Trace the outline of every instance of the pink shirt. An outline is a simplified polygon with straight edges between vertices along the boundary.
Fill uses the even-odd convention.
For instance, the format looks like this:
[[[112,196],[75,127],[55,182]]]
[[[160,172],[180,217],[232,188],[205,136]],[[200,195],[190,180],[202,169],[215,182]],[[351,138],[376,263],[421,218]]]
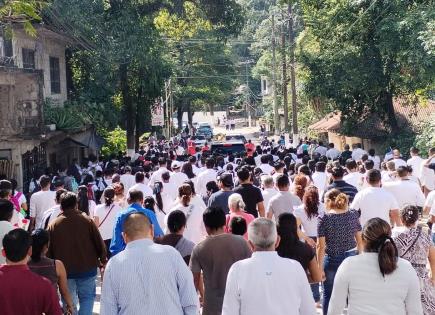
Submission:
[[[227,233],[231,233],[230,224],[231,220],[235,217],[240,217],[244,218],[248,226],[255,218],[253,215],[243,211],[240,211],[236,213],[232,212],[229,213],[231,214],[226,215],[226,221],[225,232]],[[248,240],[248,236],[247,232],[242,236],[247,240]]]

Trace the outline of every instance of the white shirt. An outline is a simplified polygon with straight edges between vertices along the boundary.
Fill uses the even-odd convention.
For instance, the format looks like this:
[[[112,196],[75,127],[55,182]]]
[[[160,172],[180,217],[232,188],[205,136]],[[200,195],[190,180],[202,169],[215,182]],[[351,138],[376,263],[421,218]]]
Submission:
[[[328,149],[326,147],[322,146],[317,146],[319,147],[315,148],[314,152],[320,154],[321,156],[325,156],[327,152]]]
[[[171,204],[178,196],[178,186],[170,181],[169,183],[163,183],[162,195],[165,195],[165,198],[168,198],[168,200],[171,200]]]
[[[199,207],[191,201],[190,205],[186,207],[181,204],[182,203],[177,203],[167,214],[165,218],[165,226],[167,226],[168,217],[170,213],[176,210],[181,210],[185,214],[187,219],[186,228],[183,234],[184,237],[189,240],[196,244],[204,240],[207,234],[203,221],[202,217],[204,210]],[[164,232],[167,233],[167,231]]]
[[[373,161],[374,163],[374,169],[378,169],[379,171],[380,167],[381,161],[379,156],[375,155],[376,156],[370,156],[369,154],[368,159]]]
[[[435,204],[433,204],[429,213],[429,215],[435,217]],[[435,234],[435,224],[433,224],[432,227],[432,233]]]
[[[3,240],[4,236],[10,231],[14,229],[14,227],[10,222],[6,221],[0,221],[0,239]],[[0,265],[4,264],[6,263],[6,259],[1,253],[0,255]],[[0,245],[0,252],[2,252],[3,246],[1,242]],[[14,209],[13,211],[15,211]]]
[[[295,260],[280,257],[274,250],[273,252],[254,252],[251,258],[239,261],[233,264],[228,274],[223,304],[222,315],[253,315],[257,314],[290,315],[311,315],[316,314],[316,309],[312,293],[307,278],[306,274],[301,265]]]
[[[326,157],[331,160],[334,160],[338,158],[341,154],[341,152],[335,148],[330,148],[326,153]]]
[[[216,181],[217,176],[217,172],[213,169],[206,169],[206,170],[199,174],[197,179],[196,192],[202,196],[205,197],[207,194],[206,184],[211,181]]]
[[[417,175],[417,177],[420,177],[420,172],[423,161],[423,159],[419,156],[412,156],[411,158],[407,160],[407,165],[411,166],[413,171],[413,174]]]
[[[148,196],[152,196],[153,194],[153,192],[151,188],[147,185],[143,183],[137,183],[131,187],[128,191],[127,198],[128,200],[130,193],[130,191],[137,190],[142,191],[143,195],[144,198]]]
[[[314,186],[316,186],[319,191],[319,195],[321,196],[327,187],[328,185],[328,174],[327,176],[326,172],[318,172],[316,171],[312,174],[312,178]]]
[[[382,219],[389,223],[390,219],[389,215],[391,210],[395,210],[399,209],[399,207],[396,200],[392,194],[383,188],[377,187],[369,187],[360,191],[356,194],[354,199],[350,207],[352,209],[361,210],[360,224],[361,223],[362,227],[369,219],[377,217]]]
[[[178,189],[183,183],[189,179],[187,175],[185,173],[179,172],[173,172],[171,175],[170,180],[175,186]]]
[[[399,258],[397,263],[398,267],[394,272],[383,277],[380,271],[377,253],[363,253],[363,254],[346,258],[338,269],[335,277],[332,295],[330,300],[328,314],[331,315],[341,315],[348,299],[348,314],[370,315],[374,314],[405,315],[422,315],[423,313],[420,295],[419,280],[415,271],[409,262],[403,259]]]
[[[268,207],[269,203],[273,196],[274,196],[278,194],[278,191],[274,188],[267,188],[261,191],[264,200],[263,202],[266,210]]]
[[[420,174],[420,178],[422,185],[424,185],[427,189],[431,190],[435,190],[435,172],[427,167],[424,166],[427,160],[424,160],[421,165]]]
[[[159,167],[159,169],[153,173],[151,177],[150,178],[148,185],[149,187],[153,187],[156,181],[162,181],[161,175],[166,172],[168,172],[168,169],[165,167]],[[172,174],[171,175],[172,177]]]
[[[35,193],[31,195],[30,202],[30,217],[35,218],[35,226],[39,226],[43,216],[44,212],[54,206],[55,206],[55,202],[56,192],[48,190],[49,191],[40,191]]]
[[[128,191],[131,187],[135,185],[135,176],[127,173],[120,176],[120,181],[124,186],[124,191]]]
[[[410,180],[397,180],[399,181],[389,182],[384,184],[383,187],[388,191],[393,194],[396,199],[398,203],[399,209],[401,209],[408,205],[423,207],[425,202],[425,197],[419,185],[414,182]]]
[[[300,219],[302,227],[302,231],[304,232],[306,236],[313,237],[317,237],[318,218],[323,216],[325,212],[324,204],[320,203],[319,202],[318,211],[318,216],[310,218],[308,218],[308,216],[304,208],[305,206],[303,205],[299,206],[294,209],[294,213],[293,213],[295,217]]]
[[[393,159],[393,160],[395,164],[395,168],[396,170],[401,166],[407,166],[407,164],[403,159],[399,158],[397,159]]]
[[[363,181],[363,176],[365,175],[358,172],[352,172],[343,177],[343,180],[347,183],[354,186],[355,187],[359,190],[361,190],[361,188]]]
[[[426,200],[424,206],[424,207],[428,207],[430,209],[431,207],[435,207],[435,191],[432,191],[427,195]]]
[[[361,148],[355,148],[352,152],[352,159],[356,161],[360,161],[361,160],[363,155],[366,154],[367,154],[367,152]]]
[[[262,171],[265,175],[266,174],[270,175],[274,169],[271,165],[267,164],[261,164],[259,167]]]
[[[114,203],[108,207],[104,204],[96,205],[94,216],[99,218],[99,224],[98,228],[100,233],[103,240],[107,240],[112,239],[113,231],[115,223],[115,220],[119,212],[122,210],[120,206]]]

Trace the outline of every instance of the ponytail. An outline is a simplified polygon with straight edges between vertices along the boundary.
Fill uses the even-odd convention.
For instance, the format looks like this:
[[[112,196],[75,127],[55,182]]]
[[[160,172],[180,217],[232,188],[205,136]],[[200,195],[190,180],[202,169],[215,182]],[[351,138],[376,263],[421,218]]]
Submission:
[[[103,199],[104,197],[106,207],[108,207],[112,205],[114,201],[115,195],[115,191],[112,187],[108,187],[104,190],[103,195]]]
[[[329,209],[344,210],[348,209],[348,196],[337,189],[332,189],[325,194],[325,198],[326,204],[327,204]]]
[[[380,241],[381,243],[379,249],[378,259],[380,270],[383,276],[390,274],[397,268],[398,255],[398,251],[396,246],[393,240],[390,236],[386,236]]]

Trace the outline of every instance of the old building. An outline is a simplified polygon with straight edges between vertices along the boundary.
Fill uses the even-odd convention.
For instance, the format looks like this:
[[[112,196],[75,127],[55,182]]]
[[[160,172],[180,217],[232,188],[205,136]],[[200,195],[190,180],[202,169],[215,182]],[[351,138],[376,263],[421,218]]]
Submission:
[[[79,160],[90,153],[96,153],[102,143],[95,136],[95,129],[91,126],[84,126],[80,130],[68,131],[62,131],[56,130],[56,126],[47,126],[44,122],[44,103],[48,101],[56,106],[62,106],[67,99],[67,89],[65,51],[72,42],[67,36],[42,26],[36,26],[37,33],[35,37],[27,35],[20,27],[14,28],[12,38],[0,35],[0,161],[0,176],[16,179],[25,192],[30,178],[44,172],[47,167],[58,168],[65,168],[75,157]]]

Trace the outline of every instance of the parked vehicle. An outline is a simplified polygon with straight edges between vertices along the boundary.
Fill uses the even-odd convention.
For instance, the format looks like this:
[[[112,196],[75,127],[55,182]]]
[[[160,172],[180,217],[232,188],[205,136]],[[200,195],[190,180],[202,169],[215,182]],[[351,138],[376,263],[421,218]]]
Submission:
[[[247,142],[247,141],[244,135],[240,134],[230,134],[226,135],[226,141],[240,141],[244,143],[245,145]]]
[[[210,125],[202,125],[200,124],[196,131],[196,135],[199,136],[203,136],[208,140],[212,139],[213,137],[213,131]]]
[[[234,154],[245,153],[246,151],[244,144],[242,141],[232,141],[226,142],[213,142],[211,145],[211,153],[214,154],[225,156],[229,154]]]

